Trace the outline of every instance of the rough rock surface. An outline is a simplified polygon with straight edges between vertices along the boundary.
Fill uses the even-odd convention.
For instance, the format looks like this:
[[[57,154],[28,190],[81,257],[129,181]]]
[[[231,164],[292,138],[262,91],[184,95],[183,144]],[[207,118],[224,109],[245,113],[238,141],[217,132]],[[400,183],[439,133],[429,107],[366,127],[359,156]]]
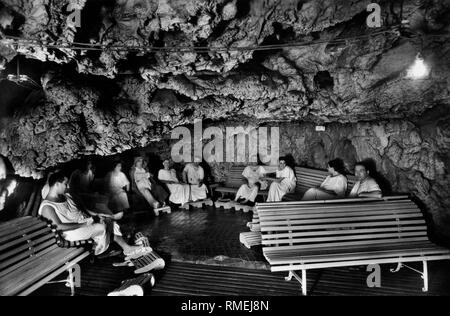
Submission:
[[[299,163],[323,167],[326,160],[334,155],[342,156],[351,164],[358,159],[371,156],[396,190],[414,192],[432,211],[439,224],[448,223],[449,124],[442,120],[448,111],[450,99],[450,37],[435,36],[450,32],[450,0],[427,0],[381,1],[383,26],[388,27],[408,18],[410,27],[400,32],[395,30],[385,33],[365,27],[366,9],[371,0],[250,0],[152,0],[0,0],[0,78],[5,77],[8,69],[13,69],[18,55],[40,61],[44,69],[40,78],[41,90],[22,90],[24,106],[10,105],[14,114],[0,121],[0,154],[8,158],[19,175],[40,177],[40,170],[87,155],[111,155],[146,146],[167,136],[172,127],[194,123],[194,119],[210,119],[223,122],[230,119],[258,124],[270,122],[291,122],[297,127],[285,129],[281,144]],[[406,71],[414,61],[419,51],[431,69],[429,77],[419,80],[406,79]],[[315,45],[287,47],[270,50],[239,50],[235,48],[316,41]],[[106,44],[104,51],[74,50],[69,47],[78,43]],[[81,9],[81,27],[77,27],[68,20],[67,6]],[[16,47],[11,37],[41,41],[58,47],[31,46],[22,42]],[[110,49],[114,45],[154,47],[150,51],[121,51]],[[369,33],[373,36],[330,44],[333,38],[356,36]],[[313,123],[328,124],[329,130],[319,137],[313,131]],[[435,119],[423,122],[428,113],[440,113]],[[0,81],[0,92],[6,94],[8,89]],[[162,52],[160,47],[184,47]],[[228,166],[213,166],[218,171]],[[208,52],[197,48],[209,46]]]

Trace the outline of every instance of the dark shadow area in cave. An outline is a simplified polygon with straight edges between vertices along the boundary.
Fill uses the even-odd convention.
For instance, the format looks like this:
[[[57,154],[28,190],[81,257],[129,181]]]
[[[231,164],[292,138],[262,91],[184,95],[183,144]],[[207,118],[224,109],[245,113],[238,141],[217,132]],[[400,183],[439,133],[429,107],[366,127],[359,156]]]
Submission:
[[[375,160],[370,158],[367,158],[362,161],[367,165],[367,166],[370,173],[369,173],[371,177],[375,179],[375,180],[378,184],[383,194],[383,196],[387,196],[392,195],[392,186],[389,181],[385,178],[385,176],[380,173],[377,168],[376,162]]]
[[[327,71],[319,71],[314,77],[314,82],[318,89],[328,89],[332,90],[334,86],[334,80],[330,73]]]

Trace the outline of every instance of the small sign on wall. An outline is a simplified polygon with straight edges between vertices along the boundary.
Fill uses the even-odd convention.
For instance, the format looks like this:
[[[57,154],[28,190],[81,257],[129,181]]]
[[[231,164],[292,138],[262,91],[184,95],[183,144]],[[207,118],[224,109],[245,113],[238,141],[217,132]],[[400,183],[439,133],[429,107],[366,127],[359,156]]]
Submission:
[[[324,126],[317,125],[315,128],[316,131],[319,132],[324,132],[326,129],[326,127]]]

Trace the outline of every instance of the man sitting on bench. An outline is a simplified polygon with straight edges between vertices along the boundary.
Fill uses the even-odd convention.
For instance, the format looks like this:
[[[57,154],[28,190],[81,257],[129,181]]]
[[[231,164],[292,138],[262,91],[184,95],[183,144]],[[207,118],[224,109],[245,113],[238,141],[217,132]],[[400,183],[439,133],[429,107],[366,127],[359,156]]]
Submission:
[[[296,178],[294,172],[291,167],[287,166],[286,162],[286,158],[280,156],[278,169],[276,172],[276,178],[262,178],[273,181],[270,186],[268,194],[267,202],[277,202],[281,201],[283,196],[288,193],[295,189],[296,183]]]
[[[355,164],[355,175],[358,180],[355,184],[348,197],[354,198],[361,197],[369,197],[382,198],[382,192],[377,182],[368,174],[370,173],[365,163],[363,162],[359,162]]]
[[[38,214],[52,221],[57,227],[57,229],[63,231],[63,237],[69,241],[76,241],[94,239],[94,252],[96,256],[108,250],[111,232],[114,236],[114,240],[123,250],[124,255],[128,257],[137,257],[152,250],[139,246],[132,246],[127,243],[122,236],[119,225],[106,214],[102,214],[95,218],[82,211],[69,194],[66,193],[68,178],[61,172],[56,172],[49,177],[49,191],[46,197],[41,203]]]

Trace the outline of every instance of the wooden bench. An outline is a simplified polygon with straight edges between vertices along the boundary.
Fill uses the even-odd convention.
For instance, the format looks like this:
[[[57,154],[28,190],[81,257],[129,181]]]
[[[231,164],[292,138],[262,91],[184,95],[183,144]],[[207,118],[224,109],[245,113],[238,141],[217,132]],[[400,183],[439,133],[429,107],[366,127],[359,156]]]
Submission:
[[[256,207],[259,216],[262,236],[263,254],[271,266],[271,271],[289,271],[286,281],[294,277],[301,283],[303,295],[307,294],[306,271],[312,269],[390,263],[398,263],[397,269],[391,271],[396,272],[403,266],[411,268],[403,263],[412,262],[423,262],[423,271],[413,270],[420,273],[424,282],[423,291],[428,291],[428,281],[427,262],[433,260],[450,259],[450,251],[429,241],[427,234],[427,227],[422,214],[416,204],[404,196],[379,199],[350,199],[308,202],[257,203]],[[296,274],[298,270],[302,271],[301,277]]]
[[[77,263],[88,256],[91,253],[83,247],[81,242],[73,244],[63,243],[59,246],[58,244],[61,240],[55,229],[47,222],[31,216],[28,216],[19,218],[0,224],[0,296],[7,296],[18,295],[23,296],[31,293],[65,271],[69,271],[69,279],[55,282],[66,282],[71,286],[72,295],[74,295],[74,288],[80,286],[80,279],[79,277],[80,269]],[[62,248],[75,245],[81,247]]]

